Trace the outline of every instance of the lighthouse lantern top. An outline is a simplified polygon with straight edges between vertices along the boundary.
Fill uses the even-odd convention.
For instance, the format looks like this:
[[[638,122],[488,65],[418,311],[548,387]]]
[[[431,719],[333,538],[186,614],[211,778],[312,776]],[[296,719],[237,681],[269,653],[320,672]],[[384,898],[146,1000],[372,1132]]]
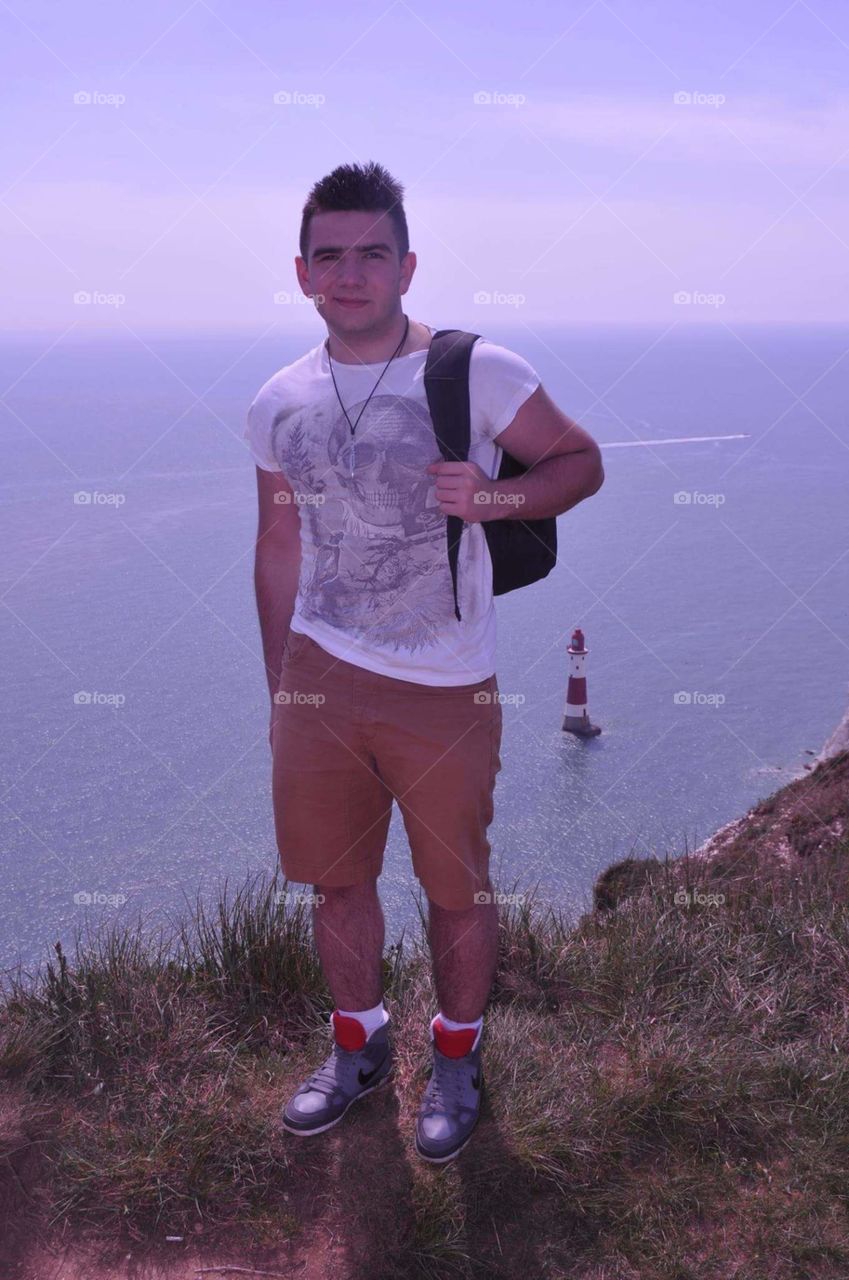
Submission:
[[[581,628],[575,628],[572,635],[571,643],[567,652],[574,653],[584,653],[588,652],[585,646],[584,636]]]

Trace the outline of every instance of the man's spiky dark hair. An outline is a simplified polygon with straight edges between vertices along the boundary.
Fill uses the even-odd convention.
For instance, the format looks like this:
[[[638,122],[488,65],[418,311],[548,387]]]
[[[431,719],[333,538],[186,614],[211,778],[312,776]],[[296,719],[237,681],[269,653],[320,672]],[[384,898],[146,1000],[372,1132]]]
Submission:
[[[404,189],[381,164],[369,160],[365,165],[349,164],[339,166],[315,184],[310,192],[303,209],[299,244],[301,256],[307,261],[310,224],[314,215],[320,212],[343,211],[389,212],[399,246],[400,258],[409,251],[409,237],[403,202]]]

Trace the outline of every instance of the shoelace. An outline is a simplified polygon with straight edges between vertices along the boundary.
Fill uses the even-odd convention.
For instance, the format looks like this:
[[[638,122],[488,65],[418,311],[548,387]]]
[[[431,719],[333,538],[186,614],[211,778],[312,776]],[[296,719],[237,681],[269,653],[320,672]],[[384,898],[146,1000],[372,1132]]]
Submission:
[[[310,1088],[320,1092],[331,1092],[340,1084],[340,1078],[350,1074],[355,1064],[355,1054],[336,1046],[330,1057],[309,1077],[308,1084]]]
[[[346,1077],[350,1077],[357,1066],[357,1061],[360,1051],[347,1051],[336,1044],[332,1053],[325,1061],[309,1078],[307,1083],[310,1088],[320,1092],[333,1091],[340,1083],[340,1078],[347,1085]]]
[[[454,1106],[466,1106],[463,1097],[463,1065],[460,1060],[440,1059],[435,1057],[433,1072],[427,1087],[424,1108],[426,1112],[441,1111]]]

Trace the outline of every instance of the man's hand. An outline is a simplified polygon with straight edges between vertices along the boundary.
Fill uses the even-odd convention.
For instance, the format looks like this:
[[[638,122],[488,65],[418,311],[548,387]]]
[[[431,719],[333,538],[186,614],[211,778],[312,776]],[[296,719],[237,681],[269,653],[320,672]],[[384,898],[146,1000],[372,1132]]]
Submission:
[[[440,510],[447,515],[455,515],[468,522],[475,523],[484,521],[502,513],[494,510],[493,500],[494,482],[489,479],[477,464],[467,461],[442,461],[429,464],[425,470],[436,478],[436,493]]]

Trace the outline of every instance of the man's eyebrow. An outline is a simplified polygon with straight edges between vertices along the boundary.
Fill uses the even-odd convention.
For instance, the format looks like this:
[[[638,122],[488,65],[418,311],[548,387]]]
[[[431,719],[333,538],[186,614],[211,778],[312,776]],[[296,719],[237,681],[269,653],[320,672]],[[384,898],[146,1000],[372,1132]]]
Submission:
[[[341,253],[345,251],[345,246],[322,246],[314,249],[311,256],[315,257],[327,253]],[[385,243],[373,243],[370,244],[358,246],[361,252],[380,250],[391,253],[391,247]]]

